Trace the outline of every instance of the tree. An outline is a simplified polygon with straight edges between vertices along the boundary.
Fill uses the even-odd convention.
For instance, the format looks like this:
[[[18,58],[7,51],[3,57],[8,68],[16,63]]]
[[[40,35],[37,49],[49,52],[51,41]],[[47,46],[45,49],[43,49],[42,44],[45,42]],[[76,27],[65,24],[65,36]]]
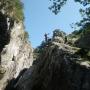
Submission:
[[[88,7],[86,7],[86,6],[90,4],[90,0],[74,0],[74,1],[79,3],[83,5],[85,8],[84,10],[82,9],[80,9],[80,12],[83,18],[83,20],[82,20],[78,23],[77,24],[77,25],[82,27],[83,26],[88,22],[90,22],[90,6]],[[51,0],[49,1],[53,4],[49,7],[50,11],[51,11],[56,15],[60,12],[61,8],[65,5],[68,0]]]
[[[85,8],[84,9],[80,9],[80,12],[83,18],[79,23],[76,23],[77,26],[83,28],[88,24],[86,23],[90,23],[90,0],[74,0],[74,1],[79,3],[83,5]],[[56,15],[60,12],[61,8],[65,5],[68,0],[51,0],[49,1],[53,4],[48,8]],[[89,5],[89,7],[85,7],[88,6]]]
[[[53,4],[48,8],[56,15],[60,12],[61,8],[65,5],[68,0],[48,0]],[[75,0],[73,1],[78,2],[84,6],[88,6],[86,5],[90,4],[90,0]]]
[[[61,11],[59,10],[63,7],[61,6],[65,6],[63,5],[65,4],[67,0],[50,0],[53,4],[48,8],[56,15]]]
[[[77,2],[83,5],[84,7],[84,9],[80,8],[82,9],[79,10],[81,15],[82,15],[83,18],[80,22],[76,23],[77,27],[80,27],[80,30],[76,31],[75,31],[70,35],[78,36],[79,34],[79,38],[76,42],[78,47],[79,46],[81,48],[86,48],[90,50],[90,0],[74,0],[77,4]],[[56,15],[60,12],[61,8],[65,5],[68,0],[50,0],[50,2],[52,2],[52,5],[48,8]],[[86,7],[87,6],[89,7]]]

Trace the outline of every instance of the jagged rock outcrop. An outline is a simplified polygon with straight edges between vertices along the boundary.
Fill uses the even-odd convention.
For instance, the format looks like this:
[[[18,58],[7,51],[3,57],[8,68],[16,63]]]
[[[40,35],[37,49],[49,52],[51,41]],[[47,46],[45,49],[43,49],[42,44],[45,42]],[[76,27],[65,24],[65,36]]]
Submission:
[[[23,21],[18,19],[17,21],[15,16],[11,15],[12,13],[17,14],[15,11],[7,10],[9,4],[13,6],[11,3],[14,3],[11,0],[6,0],[8,1],[3,2],[5,1],[0,1],[0,90],[5,90],[5,89],[8,84],[12,79],[16,79],[21,71],[24,69],[25,70],[31,66],[33,61],[33,50],[30,43],[27,38],[26,35],[26,31],[25,33],[24,28]],[[18,4],[18,8],[19,6],[19,0],[17,0],[13,5]],[[9,11],[7,15],[6,10]],[[13,9],[12,7],[11,9]],[[18,18],[20,18],[19,16]]]
[[[65,33],[55,30],[54,35],[53,33],[53,38],[46,42],[46,43],[38,56],[37,60],[33,61],[33,51],[30,44],[27,39],[26,36],[26,34],[24,30],[23,21],[22,23],[23,16],[21,16],[22,12],[21,11],[22,6],[18,0],[14,3],[10,0],[7,0],[3,2],[3,0],[2,1],[2,3],[0,0],[0,5],[2,8],[0,11],[0,31],[1,29],[0,36],[0,90],[90,90],[90,77],[89,79],[90,73],[90,62],[86,57],[82,57],[78,52],[79,48],[69,46],[67,42],[66,44],[67,39],[66,41],[65,37]],[[16,13],[18,9],[20,9],[18,12],[20,13]],[[13,6],[14,4],[14,8],[12,8]],[[11,10],[7,10],[8,8]],[[33,64],[32,66],[32,62],[33,62]],[[16,6],[17,4],[17,8]]]
[[[59,30],[60,29],[57,29],[53,31],[53,36],[52,41],[60,43],[64,43],[65,41],[64,42],[65,38],[65,33],[64,32]]]
[[[35,60],[32,67],[31,67],[22,75],[21,76],[16,83],[14,81],[14,83],[11,90],[90,90],[90,78],[89,80],[90,72],[90,65],[89,61],[85,61],[85,59],[80,56],[77,52],[79,49],[80,48],[72,47],[63,43],[59,43],[55,41],[55,42],[53,41],[50,46],[45,47],[43,52],[42,53],[36,61]]]

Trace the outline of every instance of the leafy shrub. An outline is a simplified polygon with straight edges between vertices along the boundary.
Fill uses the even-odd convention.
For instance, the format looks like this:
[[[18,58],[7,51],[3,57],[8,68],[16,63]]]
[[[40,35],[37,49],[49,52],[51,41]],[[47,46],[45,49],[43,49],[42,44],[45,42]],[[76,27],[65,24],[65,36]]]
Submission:
[[[24,39],[28,39],[29,37],[29,35],[27,31],[25,31],[24,34]]]
[[[20,0],[0,0],[0,8],[1,10],[4,9],[6,14],[12,17],[16,20],[19,21],[19,20],[23,20],[24,19],[23,10],[22,11],[23,5]]]
[[[48,44],[44,41],[42,41],[41,45],[34,49],[34,58],[36,59],[37,58],[42,54],[43,54],[44,51],[47,45]]]

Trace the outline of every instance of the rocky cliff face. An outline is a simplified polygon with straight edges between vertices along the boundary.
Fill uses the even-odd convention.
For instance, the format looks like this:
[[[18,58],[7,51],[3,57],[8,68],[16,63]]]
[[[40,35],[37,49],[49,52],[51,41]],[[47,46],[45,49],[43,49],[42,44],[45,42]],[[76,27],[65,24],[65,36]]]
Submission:
[[[26,34],[24,30],[24,26],[23,26],[23,23],[21,19],[23,18],[23,16],[20,16],[22,13],[21,13],[22,10],[21,9],[23,7],[19,6],[20,5],[20,3],[18,3],[20,1],[18,0],[15,3],[11,2],[11,0],[7,0],[4,3],[3,0],[2,0],[2,2],[0,1],[0,6],[3,6],[4,5],[4,7],[2,9],[0,9],[0,90],[90,90],[90,79],[89,76],[90,76],[90,61],[89,61],[90,57],[88,58],[87,57],[82,57],[83,55],[87,53],[83,52],[84,54],[83,55],[82,56],[80,52],[78,52],[80,50],[80,48],[69,46],[67,42],[67,38],[65,39],[65,34],[63,32],[59,32],[58,30],[55,31],[53,35],[54,35],[52,39],[46,40],[46,42],[37,59],[33,62],[33,53],[32,54],[33,51],[29,42],[28,41],[26,37]],[[11,8],[11,10],[12,12],[9,13],[10,10],[7,10],[7,12],[5,12],[5,11],[7,8]],[[17,11],[18,9],[20,9],[18,15],[17,12],[13,12],[13,9],[15,9],[14,11]],[[14,4],[14,7],[16,7],[16,8],[11,8],[11,7],[13,7]],[[18,7],[16,7],[16,3]],[[33,65],[32,65],[32,62],[33,62]],[[89,38],[88,41],[89,41]],[[8,14],[7,13],[8,12]]]
[[[33,51],[30,44],[27,39],[25,35],[24,27],[22,22],[21,21],[17,23],[16,21],[13,21],[13,24],[10,20],[9,22],[8,19],[6,15],[1,12],[0,13],[0,90],[4,90],[6,86],[9,82],[12,79],[17,78],[18,74],[19,76],[20,71],[21,71],[26,68],[28,68],[32,65],[33,55],[32,53]],[[12,23],[12,28],[11,26]]]
[[[57,42],[53,40],[50,45],[45,47],[42,53],[36,61],[35,60],[32,67],[31,67],[20,77],[19,78],[17,82],[14,81],[11,87],[6,90],[90,90],[90,81],[89,77],[90,73],[90,65],[89,61],[84,58],[81,57],[77,52],[79,49],[80,48],[72,47],[64,43]],[[58,39],[61,40],[62,42],[62,39]]]

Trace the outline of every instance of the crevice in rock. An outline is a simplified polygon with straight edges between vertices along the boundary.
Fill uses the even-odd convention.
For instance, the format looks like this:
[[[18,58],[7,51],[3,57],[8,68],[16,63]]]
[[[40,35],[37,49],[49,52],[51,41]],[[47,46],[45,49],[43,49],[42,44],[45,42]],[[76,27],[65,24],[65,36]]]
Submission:
[[[14,25],[14,20],[10,18],[7,17],[9,16],[2,14],[4,13],[0,12],[0,63],[1,61],[1,53],[5,45],[7,45],[10,41],[10,32]]]

